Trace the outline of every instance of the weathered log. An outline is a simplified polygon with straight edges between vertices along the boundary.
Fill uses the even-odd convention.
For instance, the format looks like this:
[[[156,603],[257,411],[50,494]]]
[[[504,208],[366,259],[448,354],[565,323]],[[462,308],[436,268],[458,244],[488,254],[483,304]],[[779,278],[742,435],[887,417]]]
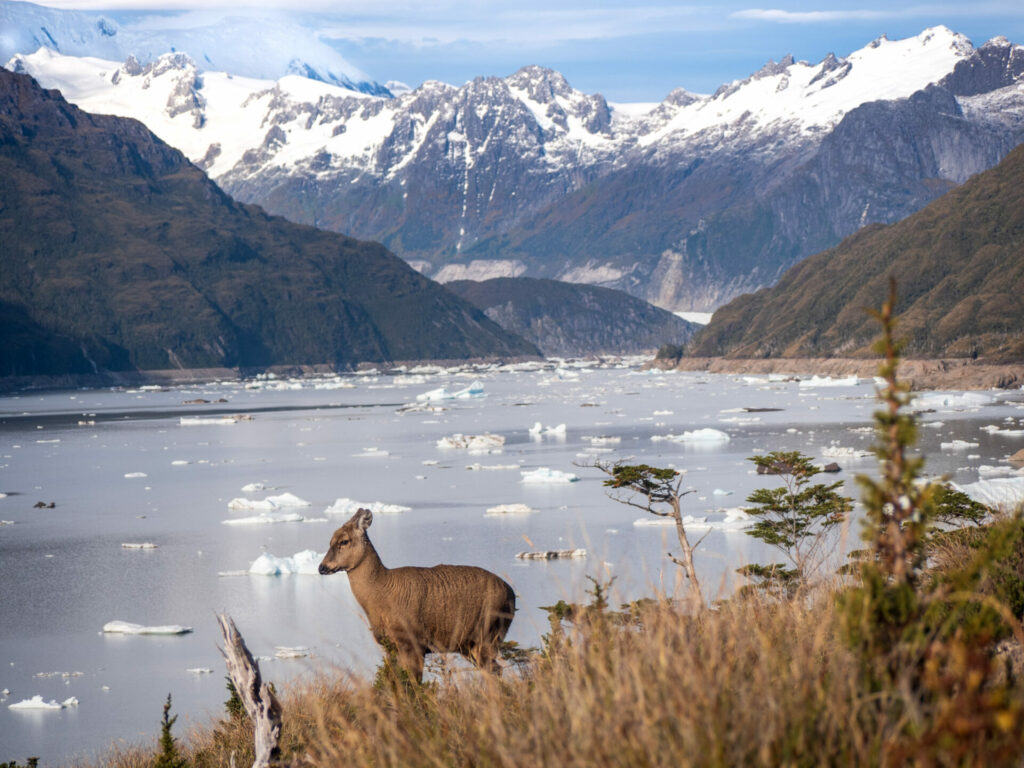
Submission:
[[[225,644],[221,650],[226,662],[228,673],[248,715],[254,726],[255,758],[252,768],[269,768],[271,761],[279,756],[278,746],[281,730],[282,708],[268,684],[262,682],[259,667],[245,644],[232,619],[227,614],[218,614],[217,618]]]

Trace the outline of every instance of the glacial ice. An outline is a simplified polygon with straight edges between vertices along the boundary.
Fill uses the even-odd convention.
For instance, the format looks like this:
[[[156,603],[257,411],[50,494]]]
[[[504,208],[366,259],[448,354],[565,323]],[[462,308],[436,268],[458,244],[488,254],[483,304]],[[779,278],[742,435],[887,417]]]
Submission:
[[[828,446],[822,446],[820,452],[821,456],[829,458],[839,458],[852,459],[863,458],[872,456],[871,451],[851,447],[847,447],[833,444]]]
[[[253,500],[242,498],[234,498],[228,504],[228,509],[237,510],[274,511],[286,507],[308,507],[310,503],[288,492],[280,495],[267,497],[262,500]]]
[[[319,575],[318,567],[324,556],[324,553],[318,553],[313,550],[303,550],[292,556],[278,557],[270,553],[263,553],[252,563],[249,569],[250,574],[273,576],[296,574],[305,575]]]
[[[168,625],[146,626],[118,620],[107,622],[102,628],[102,632],[107,633],[142,635],[177,635],[189,633],[193,631],[192,627],[188,627],[179,625]]]
[[[950,450],[954,451],[970,449],[979,447],[979,443],[956,439],[950,442],[944,442],[940,443],[940,449],[945,450]]]
[[[500,449],[505,443],[504,436],[487,433],[480,435],[464,435],[459,433],[439,439],[436,444],[438,448],[449,449],[465,449],[471,452],[488,452],[495,449]]]
[[[521,482],[527,484],[566,484],[578,481],[578,476],[572,473],[565,472],[544,467],[541,467],[534,470],[527,470],[521,471]]]
[[[995,398],[990,395],[976,392],[932,392],[915,396],[912,402],[912,407],[916,410],[962,409],[983,406],[996,402]]]
[[[226,519],[221,521],[223,525],[256,525],[295,522],[312,522],[321,520],[326,521],[326,519],[307,519],[303,515],[293,512],[264,512],[258,515],[241,518]]]
[[[533,514],[535,510],[525,504],[519,503],[502,504],[491,507],[486,510],[485,516],[488,517],[523,516]]]
[[[78,706],[79,703],[77,697],[70,697],[62,702],[58,702],[54,700],[45,701],[41,695],[36,695],[29,699],[8,705],[9,709],[16,710],[57,711],[69,707]]]
[[[682,519],[684,527],[691,530],[741,531],[751,527],[755,524],[756,520],[742,507],[724,509],[720,512],[710,512],[701,516],[684,515]],[[670,517],[651,516],[636,519],[633,524],[636,527],[651,527],[672,526],[676,525],[674,519]],[[722,517],[717,516],[724,513]]]
[[[655,435],[651,437],[652,442],[665,441],[683,443],[718,443],[727,442],[731,439],[728,434],[722,431],[711,428],[703,428],[691,431],[685,431],[679,435],[672,434],[664,435]]]
[[[361,508],[369,509],[374,515],[394,515],[412,511],[411,507],[394,504],[390,504],[379,501],[369,502],[363,502],[344,497],[337,499],[332,506],[325,509],[325,514],[352,516]]]
[[[147,474],[143,472],[131,472],[123,474],[126,479],[131,479],[146,478]]]
[[[278,659],[295,659],[304,658],[312,655],[310,648],[303,646],[296,646],[292,647],[284,646],[275,646],[275,657]]]
[[[474,380],[471,384],[464,388],[453,392],[444,387],[439,388],[420,394],[416,396],[417,401],[423,402],[427,402],[456,399],[464,399],[474,397],[479,397],[485,395],[483,383],[479,380]]]
[[[533,426],[528,429],[528,434],[533,438],[537,438],[542,436],[565,437],[567,427],[565,423],[554,426],[548,426],[544,427],[541,422],[537,421]]]
[[[152,542],[125,542],[120,545],[124,549],[152,550],[158,548],[158,545]]]
[[[815,375],[810,379],[800,380],[798,384],[799,388],[836,387],[841,387],[856,386],[860,381],[857,376],[852,376],[843,378],[821,377]]]
[[[966,494],[973,499],[981,503],[1001,510],[1012,511],[1019,505],[1024,504],[1024,477],[980,479],[976,482],[967,484],[952,484],[953,488]]]

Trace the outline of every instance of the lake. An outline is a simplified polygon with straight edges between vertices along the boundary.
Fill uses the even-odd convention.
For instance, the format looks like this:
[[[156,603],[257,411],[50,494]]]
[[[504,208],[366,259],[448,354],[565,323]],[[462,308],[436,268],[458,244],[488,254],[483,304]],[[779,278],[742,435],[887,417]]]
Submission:
[[[0,642],[0,754],[0,761],[40,756],[49,764],[95,754],[113,743],[154,743],[166,693],[172,693],[177,735],[221,712],[226,693],[215,612],[228,612],[261,662],[264,677],[279,684],[332,666],[371,675],[380,657],[344,575],[257,575],[246,571],[264,552],[284,558],[309,549],[321,554],[347,515],[324,513],[339,498],[409,507],[408,512],[376,514],[370,534],[386,566],[473,563],[497,572],[516,588],[519,609],[508,638],[534,646],[548,626],[541,607],[562,599],[585,599],[586,576],[614,580],[613,599],[620,601],[683,587],[665,552],[674,549],[672,528],[633,525],[647,514],[609,499],[593,462],[622,459],[687,470],[684,512],[715,523],[756,489],[779,481],[757,476],[747,458],[760,450],[801,450],[820,462],[838,461],[849,496],[860,496],[852,477],[874,468],[874,459],[849,455],[870,445],[875,384],[645,371],[621,363],[439,369],[289,380],[224,381],[200,386],[25,393],[0,398]],[[930,475],[947,474],[959,484],[1010,471],[1004,459],[1024,445],[1024,393],[1015,391],[929,397],[919,438]],[[729,594],[737,566],[779,558],[744,532],[712,529],[695,556],[708,598]],[[258,510],[228,509],[233,498],[257,502],[287,492],[310,504],[279,510],[305,521],[227,525],[223,521],[258,515]],[[190,625],[194,632],[175,636],[103,634],[105,623],[116,620],[146,625]],[[444,437],[486,434],[504,438],[504,445],[483,453],[437,446]],[[514,556],[525,549],[587,548],[586,558],[523,562]],[[8,706],[37,695],[59,702],[75,697],[79,704],[55,711],[14,711]],[[520,473],[541,468],[578,475],[576,483],[527,484]],[[464,398],[420,401],[416,397],[440,388],[472,390]],[[533,514],[492,517],[485,510],[500,504],[525,504]],[[306,657],[278,659],[280,647],[306,647]],[[155,549],[125,549],[124,543],[153,543]],[[977,446],[942,449],[956,439]],[[671,440],[687,432],[705,439]],[[846,545],[858,544],[855,525]]]

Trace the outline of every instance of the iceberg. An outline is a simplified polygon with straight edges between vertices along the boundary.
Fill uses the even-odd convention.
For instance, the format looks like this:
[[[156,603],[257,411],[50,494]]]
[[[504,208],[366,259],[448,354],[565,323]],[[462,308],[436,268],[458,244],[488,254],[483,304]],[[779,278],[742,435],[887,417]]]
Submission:
[[[278,557],[268,553],[264,553],[252,563],[249,569],[250,574],[273,576],[296,574],[307,575],[319,575],[318,567],[324,556],[324,553],[318,553],[312,550],[303,550],[290,557]]]
[[[979,447],[979,443],[956,439],[950,442],[944,442],[940,443],[940,449],[945,450],[950,450],[954,451],[970,449]]]
[[[106,633],[129,634],[138,635],[177,635],[190,633],[193,631],[192,627],[187,627],[179,625],[169,625],[145,626],[133,623],[116,620],[106,623],[103,627],[101,632]]]
[[[727,433],[713,428],[702,428],[691,431],[685,431],[679,435],[672,434],[664,435],[655,435],[651,437],[652,442],[665,441],[683,443],[714,443],[727,442],[731,439]]]
[[[8,708],[14,710],[31,710],[54,711],[63,709],[69,707],[78,706],[78,701],[76,697],[71,697],[59,703],[54,700],[49,701],[45,701],[41,695],[36,695],[29,699],[8,705]]]
[[[369,509],[373,514],[382,515],[394,515],[412,511],[412,507],[385,503],[380,501],[366,502],[357,501],[349,498],[337,498],[333,505],[325,509],[325,514],[334,515],[353,515],[361,508]]]
[[[147,474],[143,472],[131,472],[123,474],[126,479],[131,479],[146,478]]]
[[[280,495],[267,497],[262,500],[253,500],[242,498],[236,498],[231,500],[228,505],[228,509],[238,510],[274,511],[284,507],[305,507],[312,505],[310,503],[290,493],[285,493]]]
[[[998,478],[980,479],[976,482],[963,485],[952,483],[953,488],[966,494],[976,501],[994,508],[1007,511],[1011,511],[1020,505],[1024,503],[1024,477]]]
[[[856,386],[859,382],[858,376],[852,376],[843,378],[821,377],[815,375],[810,379],[800,380],[798,384],[799,388],[824,387],[837,387]]]
[[[534,470],[529,470],[521,471],[521,482],[528,484],[566,484],[578,481],[578,476],[572,473],[555,470],[546,467],[542,467]]]
[[[512,504],[503,504],[494,506],[487,509],[484,516],[488,517],[523,516],[533,514],[534,510],[526,504],[518,503]]]
[[[683,527],[690,530],[742,531],[752,527],[757,520],[741,507],[724,509],[724,515],[720,518],[711,519],[713,513],[701,516],[684,515],[682,519]],[[671,517],[652,517],[637,518],[632,525],[636,527],[650,527],[675,526],[675,520]]]
[[[487,433],[480,435],[464,435],[460,433],[438,439],[436,444],[438,448],[449,449],[465,449],[471,452],[485,452],[501,448],[505,443],[504,436]]]
[[[444,387],[439,388],[423,393],[416,395],[416,400],[420,402],[427,402],[456,399],[464,399],[484,396],[484,386],[480,380],[474,380],[470,385],[464,388],[453,392]]]
[[[255,525],[294,522],[305,522],[307,519],[303,516],[294,512],[264,512],[258,515],[241,518],[227,519],[220,521],[225,525]]]

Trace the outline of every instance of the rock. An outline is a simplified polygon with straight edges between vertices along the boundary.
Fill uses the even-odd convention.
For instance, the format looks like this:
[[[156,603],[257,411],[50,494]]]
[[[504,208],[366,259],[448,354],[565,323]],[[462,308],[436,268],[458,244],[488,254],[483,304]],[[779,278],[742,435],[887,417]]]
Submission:
[[[1009,462],[1017,464],[1024,464],[1024,449],[1020,449],[1009,458]]]
[[[837,463],[833,462],[822,467],[822,471],[828,473],[837,473],[841,471],[841,467]]]

